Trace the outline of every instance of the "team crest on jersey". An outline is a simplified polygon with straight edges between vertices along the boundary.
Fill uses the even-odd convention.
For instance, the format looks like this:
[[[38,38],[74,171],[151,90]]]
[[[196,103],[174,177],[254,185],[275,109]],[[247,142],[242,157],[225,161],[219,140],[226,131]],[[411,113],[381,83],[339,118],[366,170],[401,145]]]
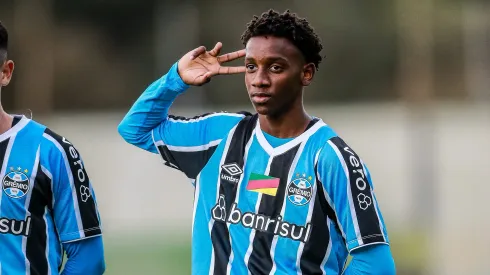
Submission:
[[[11,167],[9,172],[6,174],[2,180],[2,187],[4,191],[9,197],[19,199],[17,198],[21,198],[27,194],[30,188],[30,181],[28,175],[27,177],[28,170],[26,169],[23,170],[20,166],[15,169]]]
[[[311,175],[307,177],[306,174],[300,174],[298,173],[294,179],[288,184],[287,189],[287,196],[290,202],[298,206],[303,206],[309,203],[311,199],[312,195],[312,189],[313,191],[312,185],[310,182],[312,179]]]

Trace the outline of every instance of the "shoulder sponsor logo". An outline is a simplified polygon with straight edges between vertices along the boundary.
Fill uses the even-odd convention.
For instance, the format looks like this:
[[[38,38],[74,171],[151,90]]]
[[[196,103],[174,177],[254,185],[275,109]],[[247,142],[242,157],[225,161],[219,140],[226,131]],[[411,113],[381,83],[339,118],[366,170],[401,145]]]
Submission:
[[[91,196],[88,177],[85,170],[83,162],[79,153],[71,143],[67,139],[63,137],[62,141],[68,148],[68,155],[70,167],[73,175],[73,178],[75,182],[75,186],[79,185],[80,186],[77,191],[81,201],[85,204]]]
[[[74,168],[76,169],[76,175],[81,184],[82,183],[86,181],[86,175],[84,169],[83,163],[81,159],[79,154],[72,144],[65,138],[63,137],[62,142],[69,145],[68,152],[69,150],[69,154],[72,159]]]
[[[366,177],[364,169],[361,162],[356,155],[352,150],[352,149],[346,146],[344,147],[344,151],[350,154],[349,158],[349,162],[347,166],[351,169],[350,174],[354,182],[356,187],[360,192],[357,196],[357,198],[360,209],[367,210],[372,203],[372,200],[369,194],[369,189],[365,190],[369,187]]]
[[[83,185],[81,185],[80,188],[80,195],[82,202],[87,202],[87,200],[91,197],[91,193],[89,187],[87,187]]]
[[[358,199],[359,205],[362,210],[366,210],[371,204],[371,199],[370,197],[363,194],[363,193],[359,193],[357,197]]]
[[[220,176],[221,179],[235,184],[239,182],[240,178],[240,176],[243,172],[242,168],[237,165],[239,164],[233,163],[229,164],[225,164],[221,166],[222,170]]]
[[[26,168],[24,171],[21,167],[17,167],[17,169],[10,167],[10,172],[6,174],[2,180],[2,187],[6,195],[12,198],[18,199],[23,197],[29,192],[30,186],[30,181],[27,175],[28,171]]]

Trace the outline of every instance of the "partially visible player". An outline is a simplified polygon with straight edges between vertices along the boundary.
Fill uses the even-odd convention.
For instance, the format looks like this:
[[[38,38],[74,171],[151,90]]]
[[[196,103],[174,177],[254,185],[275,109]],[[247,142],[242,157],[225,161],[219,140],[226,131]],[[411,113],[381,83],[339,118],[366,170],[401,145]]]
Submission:
[[[46,127],[24,116],[7,114],[0,105],[0,274],[5,275],[29,274],[34,275],[49,275],[60,274],[67,275],[84,274],[97,275],[105,273],[105,265],[101,226],[94,192],[80,154],[71,142]],[[7,30],[0,21],[0,87],[8,86],[14,70],[14,63],[7,58],[8,38]],[[68,259],[63,270],[61,270],[64,251]]]
[[[219,56],[222,45],[218,43],[210,52],[200,47],[184,55],[167,74],[150,85],[134,104],[119,126],[119,132],[126,141],[150,152],[160,153],[168,166],[181,170],[195,185],[192,255],[192,274],[341,274],[349,252],[354,258],[345,271],[348,275],[359,274],[393,275],[395,271],[386,229],[373,189],[370,173],[360,157],[323,120],[306,114],[303,104],[303,91],[312,81],[321,60],[322,44],[308,21],[289,12],[281,13],[271,10],[250,21],[241,39],[247,49]],[[191,85],[204,85],[214,76],[245,72],[245,84],[256,113],[215,113],[189,118],[167,115],[173,101]],[[245,66],[223,67],[222,63],[245,56]],[[232,97],[234,91],[226,91]]]

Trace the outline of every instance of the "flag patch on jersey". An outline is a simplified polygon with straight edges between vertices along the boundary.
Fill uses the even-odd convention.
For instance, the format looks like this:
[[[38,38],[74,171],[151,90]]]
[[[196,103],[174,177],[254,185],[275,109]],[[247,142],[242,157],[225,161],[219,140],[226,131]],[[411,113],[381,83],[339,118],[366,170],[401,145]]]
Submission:
[[[247,190],[274,196],[276,195],[278,186],[279,186],[279,178],[272,177],[270,176],[253,173],[251,173],[247,186]]]

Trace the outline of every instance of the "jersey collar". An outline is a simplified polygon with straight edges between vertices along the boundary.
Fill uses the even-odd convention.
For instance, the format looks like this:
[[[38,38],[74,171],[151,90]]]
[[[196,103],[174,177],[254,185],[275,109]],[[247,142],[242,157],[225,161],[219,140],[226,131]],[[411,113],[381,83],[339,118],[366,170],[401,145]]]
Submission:
[[[30,120],[30,119],[26,118],[28,117],[22,116],[20,121],[12,127],[2,134],[0,134],[0,142],[5,140],[10,137],[16,134],[26,126]]]
[[[261,129],[260,124],[260,120],[257,119],[255,130],[254,129],[259,144],[270,156],[274,156],[282,154],[301,143],[308,140],[310,136],[314,134],[317,130],[326,125],[321,119],[317,119],[319,120],[307,130],[300,135],[289,141],[275,148],[271,146],[265,137]]]

